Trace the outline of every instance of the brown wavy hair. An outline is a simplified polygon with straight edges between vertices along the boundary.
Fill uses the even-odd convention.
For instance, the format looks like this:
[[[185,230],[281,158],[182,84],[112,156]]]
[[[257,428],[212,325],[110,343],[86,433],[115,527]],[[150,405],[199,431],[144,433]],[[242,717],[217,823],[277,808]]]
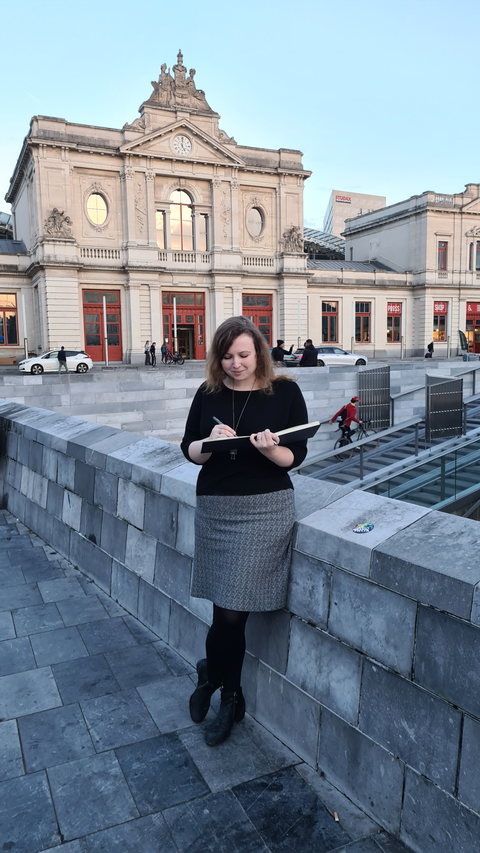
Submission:
[[[254,343],[257,361],[256,372],[256,377],[261,386],[258,390],[271,395],[273,383],[281,379],[290,381],[294,381],[292,377],[282,375],[276,376],[274,372],[271,356],[266,340],[251,320],[242,316],[235,316],[224,321],[215,331],[212,342],[207,355],[206,377],[206,387],[209,392],[217,392],[221,390],[226,374],[222,367],[221,362],[233,343],[239,336],[246,334],[250,336]]]

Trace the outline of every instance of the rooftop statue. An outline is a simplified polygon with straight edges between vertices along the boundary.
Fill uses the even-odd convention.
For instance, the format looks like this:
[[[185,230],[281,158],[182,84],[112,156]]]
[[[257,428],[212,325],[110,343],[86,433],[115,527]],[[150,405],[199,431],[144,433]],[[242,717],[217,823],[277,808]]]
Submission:
[[[172,69],[174,77],[170,74],[170,67],[167,72],[167,63],[162,64],[158,82],[152,80],[153,91],[147,103],[155,104],[168,107],[173,106],[182,107],[189,110],[212,111],[206,100],[204,91],[196,88],[194,80],[195,74],[195,69],[190,69],[188,78],[186,77],[187,69],[183,64],[183,53],[179,51],[176,64]]]

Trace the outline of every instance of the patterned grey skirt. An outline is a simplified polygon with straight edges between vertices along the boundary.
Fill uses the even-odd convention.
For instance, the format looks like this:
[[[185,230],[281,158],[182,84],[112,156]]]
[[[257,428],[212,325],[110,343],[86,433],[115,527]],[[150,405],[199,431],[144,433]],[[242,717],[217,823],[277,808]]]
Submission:
[[[292,488],[272,493],[244,496],[198,496],[195,520],[195,551],[191,594],[195,597],[208,599],[223,608],[241,611],[270,611],[285,607],[291,557],[294,520],[294,493]]]

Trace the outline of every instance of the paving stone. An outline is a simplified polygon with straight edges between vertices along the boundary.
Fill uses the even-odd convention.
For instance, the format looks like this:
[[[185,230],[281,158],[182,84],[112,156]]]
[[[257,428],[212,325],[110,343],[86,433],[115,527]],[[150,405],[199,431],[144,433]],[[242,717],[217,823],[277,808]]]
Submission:
[[[35,668],[36,664],[28,637],[20,637],[22,638],[6,640],[0,643],[0,676],[3,676]]]
[[[82,702],[82,708],[96,751],[101,752],[158,736],[159,732],[144,704],[135,690],[127,690]]]
[[[147,628],[137,619],[129,615],[124,615],[123,618],[125,623],[139,644],[154,643],[152,642],[158,641],[158,636]]]
[[[395,838],[384,831],[382,831],[374,835],[374,839],[377,845],[382,852],[383,853],[408,853],[407,848],[396,838]]]
[[[371,835],[370,837],[357,840],[339,848],[335,849],[335,853],[380,853],[380,849],[375,840]]]
[[[152,739],[117,749],[117,756],[139,810],[142,815],[158,811],[200,796],[209,792],[207,785],[186,749],[174,732]]]
[[[77,703],[23,717],[18,722],[27,772],[31,772],[62,764],[94,754],[95,750],[80,709]]]
[[[60,693],[65,704],[86,700],[107,694],[117,692],[120,688],[111,671],[103,655],[90,657],[53,665],[52,668]]]
[[[25,578],[20,567],[11,566],[7,568],[0,568],[0,588],[20,585],[25,583]]]
[[[116,618],[103,621],[99,621],[80,625],[79,631],[91,655],[95,655],[104,652],[112,651],[116,649],[123,649],[129,646],[137,645],[137,642],[121,618]]]
[[[45,772],[40,772],[0,783],[0,838],[2,845],[2,851],[10,851],[16,853],[35,853],[52,844],[57,845],[61,842],[47,779]]]
[[[107,753],[75,761],[48,769],[48,776],[61,831],[67,840],[118,824],[138,816],[138,812],[114,754]]]
[[[155,648],[169,668],[173,675],[178,676],[187,675],[196,672],[195,668],[182,657],[173,649],[162,640],[159,640],[154,643]]]
[[[379,831],[380,827],[358,807],[335,787],[332,783],[328,781],[322,773],[315,770],[306,763],[296,764],[296,770],[300,775],[310,786],[332,815],[337,812],[341,826],[352,839],[359,839],[369,835],[375,834]]]
[[[41,596],[36,584],[27,584],[23,583],[22,585],[16,585],[9,587],[3,588],[0,598],[0,611],[17,609],[43,603]]]
[[[22,569],[26,583],[35,583],[48,580],[65,578],[65,574],[57,561],[45,560],[41,560],[37,561],[33,561],[30,563],[22,563]]]
[[[2,781],[23,775],[25,773],[23,764],[22,755],[16,720],[9,720],[4,722],[0,722],[0,781]]]
[[[170,732],[193,726],[189,711],[189,699],[193,691],[192,682],[188,676],[179,677],[171,676],[167,669],[167,674],[161,680],[139,686],[138,691],[159,729],[161,733]]]
[[[180,853],[243,853],[269,853],[261,837],[250,821],[234,795],[229,790],[207,796],[166,810],[164,815]]]
[[[97,588],[98,590],[97,594],[98,598],[101,602],[110,617],[123,617],[127,615],[126,610],[111,598],[111,597],[101,590]]]
[[[31,635],[30,639],[38,666],[45,666],[88,656],[88,652],[76,627],[70,627]]]
[[[62,845],[60,853],[88,853],[85,845],[85,841],[81,839],[76,840]],[[51,848],[47,850],[41,851],[41,853],[59,853],[59,847]]]
[[[60,601],[58,607],[65,625],[68,626],[109,619],[107,612],[97,597],[92,595],[77,599]]]
[[[0,677],[0,719],[3,720],[26,715],[61,705],[61,700],[50,666]]]
[[[38,632],[50,631],[65,626],[55,603],[41,604],[30,607],[22,608],[13,612],[13,617],[17,634],[19,636],[34,634]]]
[[[0,641],[11,638],[15,637],[15,630],[11,613],[7,611],[3,612],[0,612]]]
[[[273,853],[326,853],[348,842],[350,838],[329,813],[304,780],[291,768],[244,783],[234,788],[233,792],[258,832]]]
[[[85,594],[81,586],[75,578],[64,578],[62,579],[39,581],[38,587],[45,603],[75,598],[83,598]]]
[[[461,712],[405,679],[365,660],[362,682],[361,709],[359,721],[360,729],[403,761],[433,781],[444,790],[454,793],[461,731]]]
[[[241,726],[251,739],[266,757],[272,767],[279,769],[297,764],[302,761],[300,758],[252,717],[247,713]]]
[[[88,847],[89,853],[177,853],[177,848],[172,839],[171,834],[161,813],[149,815],[88,836]],[[62,847],[61,853],[69,852]]]
[[[169,668],[151,644],[135,646],[131,648],[123,648],[119,651],[106,654],[107,660],[120,686],[125,689],[146,685],[152,682],[156,684],[161,679],[166,679],[170,683],[171,677]],[[167,689],[166,684],[162,691]]]

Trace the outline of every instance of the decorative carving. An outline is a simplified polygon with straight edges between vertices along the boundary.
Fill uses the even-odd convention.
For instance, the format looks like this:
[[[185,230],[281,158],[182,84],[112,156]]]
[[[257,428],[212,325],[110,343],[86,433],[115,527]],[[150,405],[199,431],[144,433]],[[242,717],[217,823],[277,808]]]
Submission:
[[[222,223],[222,229],[224,238],[228,238],[228,226],[230,223],[230,206],[228,198],[226,192],[223,192],[220,202],[220,216]]]
[[[141,181],[137,181],[135,186],[134,197],[134,202],[136,214],[136,220],[138,229],[141,235],[142,234],[146,223],[146,218],[147,212],[144,192],[144,188]]]
[[[236,191],[239,187],[239,184],[237,178],[232,178],[231,183],[231,188]]]
[[[477,227],[472,227],[469,231],[465,232],[467,237],[471,237],[480,236],[480,226],[475,226]]]
[[[144,132],[145,130],[145,118],[137,118],[131,123],[125,123],[122,130],[131,130],[135,131]]]
[[[196,88],[194,78],[196,73],[195,69],[190,69],[188,78],[186,77],[187,69],[183,64],[183,55],[180,49],[177,58],[177,63],[173,67],[174,79],[165,63],[162,64],[158,82],[152,81],[153,92],[147,102],[166,107],[176,106],[190,110],[197,110],[205,112],[213,112],[206,100],[204,91]],[[232,141],[227,137],[226,141]]]
[[[302,229],[298,226],[292,226],[291,228],[286,230],[283,235],[284,248],[284,252],[289,253],[304,253],[304,238]]]
[[[57,238],[72,238],[72,227],[73,223],[70,217],[64,215],[64,211],[59,211],[58,208],[53,208],[52,212],[44,222],[45,231],[49,236]]]
[[[227,143],[236,144],[236,141],[232,135],[232,137],[228,136],[226,132],[219,128],[217,128],[216,134],[215,134],[217,139],[221,142],[223,143]]]
[[[221,179],[218,177],[214,177],[212,183],[213,183],[213,187],[217,189],[221,186]]]
[[[125,165],[123,169],[120,174],[120,179],[122,180],[133,179],[135,174],[134,169],[130,166]]]
[[[154,181],[155,179],[155,173],[153,170],[149,169],[147,169],[145,174],[147,182],[148,181]]]

